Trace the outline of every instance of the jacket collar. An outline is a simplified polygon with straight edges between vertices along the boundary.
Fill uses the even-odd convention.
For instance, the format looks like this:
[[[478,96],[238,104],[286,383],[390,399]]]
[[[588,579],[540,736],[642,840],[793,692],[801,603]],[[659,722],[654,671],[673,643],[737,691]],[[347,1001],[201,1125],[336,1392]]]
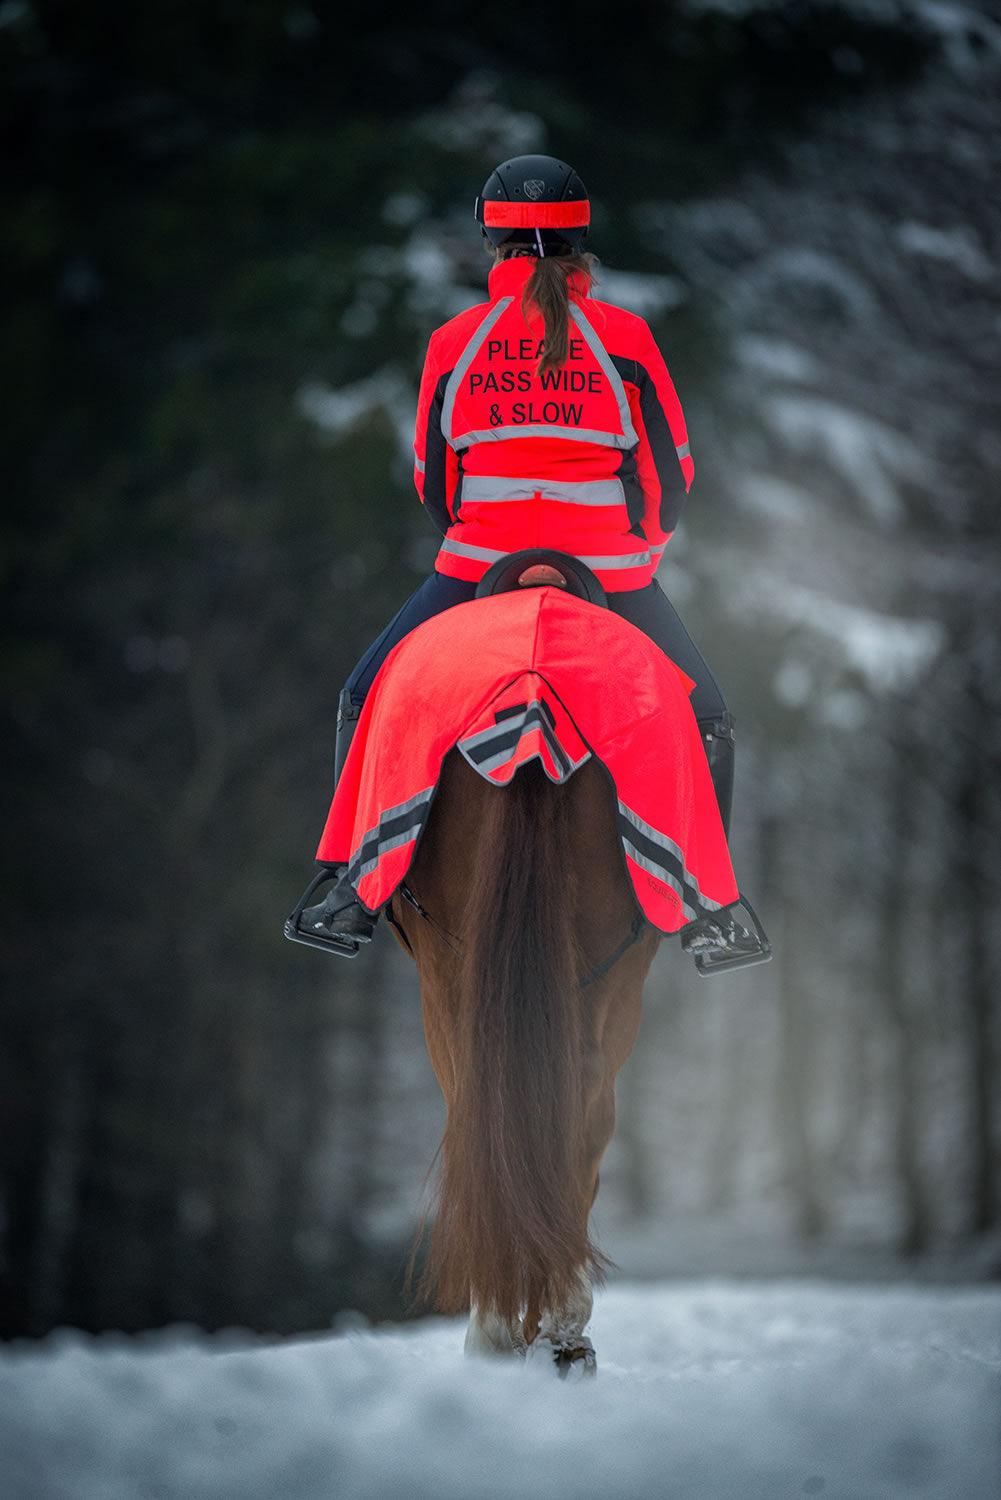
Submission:
[[[504,296],[520,297],[538,262],[538,256],[514,256],[503,259],[491,268],[488,279],[489,300],[495,301]],[[575,273],[569,279],[569,289],[572,297],[580,299],[589,296],[589,288],[586,279]]]

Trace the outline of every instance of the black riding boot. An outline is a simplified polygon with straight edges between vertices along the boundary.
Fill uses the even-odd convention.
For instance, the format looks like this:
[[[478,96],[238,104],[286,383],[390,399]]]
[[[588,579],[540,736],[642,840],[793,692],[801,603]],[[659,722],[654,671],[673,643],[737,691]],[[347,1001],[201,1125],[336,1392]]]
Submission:
[[[734,779],[735,739],[735,722],[732,714],[725,710],[721,716],[698,721],[714,787],[725,834],[728,838],[732,807]]]
[[[756,916],[742,896],[739,901],[726,908],[691,921],[679,933],[682,949],[693,958],[701,976],[708,975],[767,960],[771,952],[770,945]],[[698,721],[714,787],[725,834],[729,837],[734,781],[735,720],[728,710],[716,718]],[[752,928],[747,928],[735,915],[742,905],[751,918]]]
[[[320,863],[334,881],[322,902],[303,909],[294,922],[294,933],[286,923],[286,935],[309,939],[341,956],[356,956],[361,946],[372,939],[378,917],[365,911],[347,877],[347,864]],[[360,706],[353,702],[348,689],[343,689],[339,697],[334,766],[334,788],[338,784],[360,715]]]
[[[328,891],[323,901],[302,911],[296,924],[297,931],[304,936],[327,939],[330,944],[330,950],[342,956],[356,956],[360,946],[372,940],[377,917],[369,914],[360,903],[353,888],[347,880],[347,865],[325,864],[326,868],[335,882]]]
[[[348,688],[344,688],[339,695],[336,728],[334,766],[334,789],[336,789],[357,725],[361,710],[361,706],[354,703]]]

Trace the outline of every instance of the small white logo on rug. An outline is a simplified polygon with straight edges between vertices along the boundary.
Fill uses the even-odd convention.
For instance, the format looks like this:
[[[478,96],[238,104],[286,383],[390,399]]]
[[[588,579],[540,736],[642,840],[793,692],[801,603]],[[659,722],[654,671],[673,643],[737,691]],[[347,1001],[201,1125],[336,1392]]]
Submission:
[[[526,195],[531,200],[536,201],[540,199],[545,191],[545,182],[538,179],[530,179],[523,182],[523,188]]]

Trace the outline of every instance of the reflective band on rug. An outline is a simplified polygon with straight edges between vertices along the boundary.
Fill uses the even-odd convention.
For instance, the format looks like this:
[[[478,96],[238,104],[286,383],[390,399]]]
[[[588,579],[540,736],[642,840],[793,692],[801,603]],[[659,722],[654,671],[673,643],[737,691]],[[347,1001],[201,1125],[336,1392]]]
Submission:
[[[495,724],[459,742],[458,747],[463,756],[478,773],[484,776],[511,761],[523,737],[536,729],[540,732],[557,771],[558,782],[562,783],[590,757],[590,751],[575,761],[567,754],[558,737],[552,711],[544,699],[534,699],[521,707],[499,715]]]
[[[630,858],[642,868],[674,889],[681,899],[686,913],[693,919],[706,911],[721,910],[721,903],[703,895],[695,878],[685,865],[683,852],[677,843],[641,819],[619,798],[619,830],[623,845]]]
[[[422,829],[435,787],[430,786],[406,801],[383,812],[377,825],[366,833],[349,862],[348,877],[351,884],[356,886],[359,879],[374,870],[384,854],[416,838]]]

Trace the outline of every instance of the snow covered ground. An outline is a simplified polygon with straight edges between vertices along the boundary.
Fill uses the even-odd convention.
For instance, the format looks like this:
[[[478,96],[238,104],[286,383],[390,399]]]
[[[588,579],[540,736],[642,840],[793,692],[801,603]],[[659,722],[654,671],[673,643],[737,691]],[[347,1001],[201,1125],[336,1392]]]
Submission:
[[[410,1497],[663,1496],[778,1500],[806,1495],[871,1500],[900,1496],[982,1500],[1001,1494],[1001,1290],[990,1288],[849,1287],[804,1281],[768,1284],[714,1281],[615,1286],[597,1297],[591,1328],[599,1359],[598,1380],[571,1384],[533,1366],[463,1359],[463,1323],[438,1319],[378,1330],[340,1326],[336,1332],[275,1343],[238,1333],[211,1338],[186,1328],[135,1338],[58,1332],[41,1344],[9,1346],[0,1360],[0,1492],[6,1500],[285,1500]]]

